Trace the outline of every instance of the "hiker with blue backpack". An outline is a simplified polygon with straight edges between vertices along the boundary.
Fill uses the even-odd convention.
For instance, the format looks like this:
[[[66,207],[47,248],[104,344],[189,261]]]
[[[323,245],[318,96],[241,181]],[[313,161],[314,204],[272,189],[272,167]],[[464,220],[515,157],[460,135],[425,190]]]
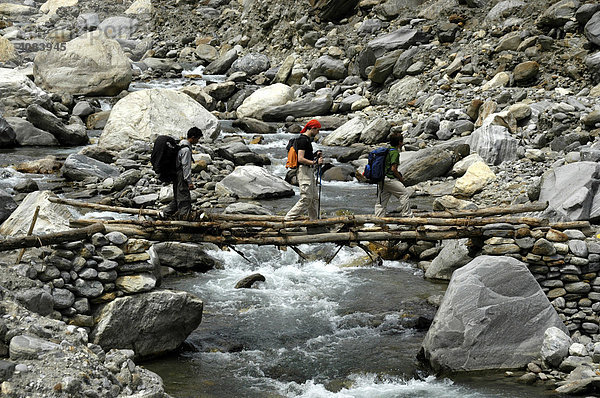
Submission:
[[[189,220],[192,208],[190,191],[194,189],[191,170],[192,166],[192,145],[197,144],[202,135],[202,131],[197,127],[191,127],[187,133],[187,139],[182,139],[178,145],[174,138],[166,136],[159,136],[155,142],[151,159],[155,172],[157,172],[159,179],[164,182],[172,182],[174,199],[160,212],[161,218],[168,218],[175,217],[181,220]]]
[[[396,132],[389,135],[389,141],[390,147],[377,149],[370,154],[369,164],[365,170],[365,176],[370,179],[376,181],[378,185],[377,196],[377,201],[375,205],[375,216],[382,217],[386,216],[388,202],[392,195],[399,199],[397,211],[401,216],[412,216],[412,212],[410,208],[409,198],[411,194],[411,190],[406,188],[403,182],[403,177],[398,169],[400,158],[400,152],[403,146],[403,137],[401,133]]]

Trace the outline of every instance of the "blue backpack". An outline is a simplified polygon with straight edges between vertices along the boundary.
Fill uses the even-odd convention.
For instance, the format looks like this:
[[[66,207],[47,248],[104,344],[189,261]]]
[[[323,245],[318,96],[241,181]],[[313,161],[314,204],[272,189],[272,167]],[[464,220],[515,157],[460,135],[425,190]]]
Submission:
[[[385,160],[387,155],[392,148],[387,147],[383,147],[374,150],[369,153],[368,158],[368,162],[364,170],[363,175],[369,183],[378,183],[384,180],[387,171],[385,168]]]

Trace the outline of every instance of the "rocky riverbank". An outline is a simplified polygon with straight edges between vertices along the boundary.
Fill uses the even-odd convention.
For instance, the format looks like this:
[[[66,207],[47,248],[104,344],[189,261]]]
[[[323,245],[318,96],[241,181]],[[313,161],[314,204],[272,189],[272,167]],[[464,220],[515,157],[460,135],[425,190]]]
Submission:
[[[600,4],[571,0],[541,2],[466,0],[412,1],[390,0],[281,2],[276,0],[212,1],[148,0],[105,2],[76,0],[0,1],[0,145],[3,149],[30,146],[85,146],[82,150],[63,158],[50,157],[2,168],[0,201],[1,235],[27,234],[30,216],[16,209],[30,193],[45,187],[62,196],[136,208],[158,208],[173,194],[157,180],[148,163],[152,140],[159,133],[180,136],[193,124],[202,128],[206,138],[194,149],[194,210],[269,213],[269,209],[243,201],[293,196],[293,187],[266,169],[273,159],[250,149],[250,144],[260,144],[265,135],[280,131],[297,132],[307,118],[318,117],[323,123],[325,152],[330,160],[323,180],[360,180],[368,151],[384,142],[391,131],[403,131],[406,144],[400,168],[417,195],[432,197],[434,209],[468,209],[541,200],[550,202],[544,215],[552,220],[589,220],[596,223],[599,217],[598,175],[600,112],[597,102],[600,91]],[[58,219],[51,209],[41,209],[35,232],[48,232],[68,228],[69,209]],[[574,336],[577,356],[595,352],[600,335],[592,333],[588,336]],[[126,377],[113,387],[97,382],[122,396],[137,394],[143,385]],[[32,383],[15,383],[10,375],[5,388],[12,394],[41,392],[52,383],[19,391]],[[83,278],[78,270],[48,279],[59,289]],[[133,365],[131,352],[124,352],[116,374],[127,368],[139,380],[145,374]],[[553,283],[589,283],[591,272],[569,274],[568,278]],[[109,368],[101,350],[91,346],[98,367]],[[72,328],[69,333],[82,335],[76,346],[86,350],[87,331]],[[589,308],[598,316],[598,300],[591,298]],[[115,279],[99,282],[109,292]],[[70,330],[57,321],[56,329]],[[18,375],[28,373],[19,364]]]

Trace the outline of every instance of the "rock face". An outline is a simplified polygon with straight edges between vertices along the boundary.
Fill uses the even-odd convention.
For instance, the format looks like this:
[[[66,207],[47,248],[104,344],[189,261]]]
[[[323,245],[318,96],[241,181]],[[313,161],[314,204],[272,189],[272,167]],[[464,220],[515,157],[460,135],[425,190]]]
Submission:
[[[292,196],[294,195],[293,187],[282,179],[271,174],[266,170],[257,166],[248,165],[238,167],[230,174],[221,181],[216,184],[216,192],[223,195],[233,195],[243,199],[258,199]]]
[[[37,191],[29,194],[17,208],[0,227],[0,234],[9,236],[26,235],[28,231],[35,208],[40,205],[40,209],[33,233],[47,233],[69,230],[69,220],[79,216],[67,206],[53,203],[47,200],[51,196],[55,196],[49,191]]]
[[[547,171],[542,177],[540,184],[540,190],[539,201],[549,201],[549,207],[545,212],[551,219],[573,220],[585,220],[600,217],[600,203],[597,199],[600,173],[600,167],[597,162],[575,162]]]
[[[151,292],[119,298],[100,308],[96,314],[97,322],[90,334],[90,341],[101,346],[106,350],[113,348],[132,349],[138,357],[155,357],[169,352],[179,347],[188,335],[201,323],[203,304],[201,300],[186,292],[160,291]]]
[[[98,144],[101,148],[118,150],[127,148],[136,140],[153,142],[157,136],[162,134],[177,137],[183,137],[191,127],[196,126],[203,131],[204,137],[212,139],[216,138],[220,132],[218,121],[214,116],[189,96],[176,90],[166,89],[150,89],[132,93],[117,102],[111,111],[108,121],[100,138]]]
[[[538,357],[546,329],[553,326],[566,332],[566,328],[536,281],[524,263],[510,257],[480,256],[461,268],[455,271],[431,327],[424,340],[420,355],[436,370],[469,371],[489,369],[520,368]]]
[[[87,33],[67,43],[65,50],[54,49],[50,51],[41,51],[36,55],[34,63],[34,74],[36,83],[51,92],[68,93],[75,95],[115,95],[126,89],[131,81],[132,75],[130,62],[116,40],[110,39],[100,31]]]

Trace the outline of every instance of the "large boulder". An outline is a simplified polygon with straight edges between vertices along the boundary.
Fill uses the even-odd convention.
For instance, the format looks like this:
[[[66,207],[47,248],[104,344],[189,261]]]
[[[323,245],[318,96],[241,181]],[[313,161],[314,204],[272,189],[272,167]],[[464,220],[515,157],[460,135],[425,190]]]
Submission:
[[[401,153],[399,169],[404,178],[404,184],[408,186],[416,184],[420,182],[431,180],[432,178],[444,176],[452,169],[455,159],[452,151],[443,147],[431,147],[419,151],[406,161],[403,160],[405,152]]]
[[[422,86],[421,82],[417,77],[411,76],[405,76],[399,81],[395,83],[390,87],[389,91],[385,97],[387,102],[391,105],[394,105],[400,107],[405,107],[409,101],[416,99],[418,93]]]
[[[554,326],[566,332],[566,328],[534,277],[529,271],[526,264],[510,257],[492,256],[480,256],[454,272],[447,290],[430,328],[423,342],[420,357],[426,360],[435,370],[468,371],[521,368],[538,358],[546,329]]]
[[[50,132],[58,141],[61,145],[68,146],[74,146],[86,144],[90,141],[84,128],[73,128],[73,126],[65,126],[61,120],[52,113],[41,106],[36,104],[33,104],[27,107],[27,120],[39,129]]]
[[[347,68],[343,60],[338,59],[332,57],[328,55],[325,55],[318,58],[313,64],[309,72],[309,76],[311,80],[313,80],[320,76],[324,76],[328,79],[333,80],[337,80],[345,78],[347,75]]]
[[[442,250],[440,252],[433,260],[427,269],[426,268],[425,277],[427,278],[439,280],[450,280],[454,271],[472,261],[466,239],[457,239],[453,240],[444,241]]]
[[[253,53],[249,53],[240,58],[235,60],[231,66],[231,70],[234,72],[238,71],[243,72],[250,76],[256,75],[269,69],[270,65],[270,62],[267,56],[263,54]]]
[[[36,83],[51,92],[64,93],[75,95],[115,95],[128,88],[132,78],[132,72],[130,62],[117,41],[109,38],[101,31],[93,31],[85,34],[66,43],[65,49],[55,49],[37,52],[34,62],[34,74]]]
[[[361,132],[366,129],[366,121],[360,117],[356,117],[349,120],[341,126],[336,129],[322,140],[322,145],[337,146],[349,146],[354,143],[358,142],[361,136]]]
[[[217,265],[217,261],[206,253],[206,249],[203,245],[190,243],[174,242],[160,242],[153,246],[158,257],[161,266],[169,267],[181,271],[190,271],[205,272],[213,268]]]
[[[545,212],[545,216],[553,220],[560,220],[571,221],[596,219],[600,217],[600,195],[598,191],[600,184],[600,166],[597,162],[584,161],[572,163],[553,169],[549,170],[541,177],[539,201],[543,202],[547,201],[549,205]]]
[[[6,120],[14,130],[16,134],[16,140],[20,146],[55,146],[59,145],[59,142],[53,134],[38,128],[28,121],[24,119],[16,117],[8,117]]]
[[[28,233],[35,209],[38,205],[40,208],[33,232],[34,234],[58,232],[70,229],[69,223],[71,219],[77,219],[80,215],[69,206],[53,203],[48,200],[49,197],[56,197],[51,191],[37,191],[28,194],[22,202],[2,224],[0,227],[0,234],[7,236],[25,235]]]
[[[0,105],[10,109],[26,107],[34,103],[46,103],[49,99],[49,95],[41,89],[23,73],[17,70],[5,68],[0,68]]]
[[[117,102],[111,111],[108,121],[98,142],[99,146],[106,149],[118,150],[128,148],[135,140],[153,142],[158,135],[185,136],[188,130],[194,126],[199,127],[203,132],[205,138],[214,139],[220,134],[220,128],[217,118],[186,94],[173,89],[151,89],[133,92]]]
[[[452,191],[453,195],[460,197],[470,197],[484,188],[487,184],[496,179],[496,176],[485,162],[482,161],[471,164],[464,175],[457,179]]]
[[[361,133],[360,138],[360,142],[369,145],[377,144],[386,140],[389,134],[391,128],[391,124],[383,118],[378,117],[374,119],[365,127]]]
[[[234,195],[242,199],[257,199],[283,197],[294,196],[293,186],[289,184],[282,179],[270,173],[262,167],[247,165],[238,167],[230,174],[216,184],[216,190],[217,194],[226,195]]]
[[[101,180],[103,180],[109,177],[117,177],[120,173],[118,168],[82,154],[72,154],[67,157],[61,170],[63,177],[72,181],[82,181],[89,177],[95,177]]]
[[[479,154],[488,164],[497,165],[507,160],[513,160],[517,159],[517,154],[518,140],[510,135],[507,127],[494,124],[485,123],[483,126],[475,130],[470,136],[469,142],[471,150]]]
[[[162,290],[118,298],[98,309],[95,314],[97,321],[90,334],[90,341],[101,346],[106,351],[115,348],[133,350],[138,358],[154,357],[168,353],[179,347],[191,332],[197,328],[201,321],[203,306],[202,300],[189,293]]]
[[[586,24],[584,28],[584,32],[589,41],[596,45],[596,46],[600,46],[600,12],[596,12]]]
[[[289,116],[293,116],[294,118],[309,117],[324,115],[329,113],[333,102],[332,96],[328,94],[319,96],[305,98],[298,101],[290,102],[286,104],[269,108],[265,110],[261,118],[266,121],[284,121]]]
[[[238,118],[250,118],[261,119],[263,114],[267,109],[285,104],[294,99],[294,93],[291,87],[281,83],[277,83],[272,85],[258,89],[245,99],[241,105],[236,110]]]

